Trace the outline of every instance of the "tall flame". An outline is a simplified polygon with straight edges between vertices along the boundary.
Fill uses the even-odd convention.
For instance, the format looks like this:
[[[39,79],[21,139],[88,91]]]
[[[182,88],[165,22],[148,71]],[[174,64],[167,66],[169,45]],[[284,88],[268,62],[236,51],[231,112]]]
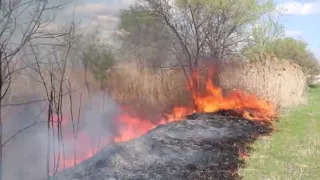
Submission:
[[[172,113],[167,116],[171,119],[178,119],[183,117],[188,114],[195,112],[216,112],[222,110],[233,110],[237,112],[241,116],[250,120],[261,121],[269,123],[272,123],[276,116],[276,110],[275,106],[271,103],[265,100],[258,99],[255,95],[246,93],[242,91],[238,90],[234,90],[227,95],[223,97],[222,89],[214,85],[212,81],[213,72],[212,68],[209,72],[209,77],[206,82],[206,89],[205,93],[199,93],[196,89],[196,79],[198,75],[197,71],[194,71],[190,79],[190,90],[194,105],[193,108],[187,107],[174,107]]]

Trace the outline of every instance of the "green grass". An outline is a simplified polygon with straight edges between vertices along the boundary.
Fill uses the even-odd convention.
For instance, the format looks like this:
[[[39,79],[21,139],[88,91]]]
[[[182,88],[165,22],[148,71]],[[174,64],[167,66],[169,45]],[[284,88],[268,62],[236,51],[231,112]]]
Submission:
[[[320,179],[320,88],[310,88],[309,99],[308,105],[302,106],[283,114],[280,118],[276,125],[277,130],[269,137],[260,139],[253,144],[254,149],[250,154],[250,158],[246,162],[245,168],[239,170],[240,175],[242,175],[244,180],[294,180],[298,179],[305,180],[316,180]]]

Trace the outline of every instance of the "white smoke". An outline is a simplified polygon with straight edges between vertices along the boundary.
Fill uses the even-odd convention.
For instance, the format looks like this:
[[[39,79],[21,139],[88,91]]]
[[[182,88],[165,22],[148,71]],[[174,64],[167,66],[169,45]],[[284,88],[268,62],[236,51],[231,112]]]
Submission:
[[[35,180],[40,179],[42,180],[46,178],[47,158],[47,144],[48,140],[47,125],[47,113],[46,102],[41,102],[39,103],[33,103],[10,108],[10,112],[3,121],[3,142],[4,142],[18,132],[20,132],[7,142],[3,148],[3,176],[4,180]],[[110,140],[116,133],[115,121],[120,111],[119,107],[115,101],[102,93],[99,93],[92,97],[91,101],[82,105],[81,114],[79,121],[79,136],[77,152],[78,156],[86,152],[88,148],[98,149],[99,136],[101,136],[100,148],[106,141]],[[71,160],[74,156],[74,147],[72,130],[72,126],[63,129],[63,134],[64,140],[63,142],[66,159]],[[30,97],[25,100],[34,100],[40,98]],[[51,160],[53,155],[52,142],[51,144]],[[70,126],[72,120],[68,120]],[[57,144],[57,136],[54,142]],[[60,162],[61,168],[64,162]],[[86,137],[86,139],[81,139],[82,137]],[[77,121],[78,117],[73,120]],[[57,135],[57,131],[54,133]]]

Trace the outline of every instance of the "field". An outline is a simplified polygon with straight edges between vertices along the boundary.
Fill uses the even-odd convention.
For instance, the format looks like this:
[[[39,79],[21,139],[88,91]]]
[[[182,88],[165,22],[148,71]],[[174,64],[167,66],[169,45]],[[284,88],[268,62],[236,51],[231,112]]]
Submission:
[[[304,180],[319,179],[320,175],[320,96],[320,88],[311,88],[309,92],[309,101],[308,105],[301,106],[297,108],[284,113],[280,118],[276,125],[276,130],[271,137],[264,138],[253,144],[254,151],[251,152],[250,157],[246,162],[245,168],[240,170],[240,174],[244,176],[244,180],[272,179],[276,180],[281,179],[281,180],[302,179]]]

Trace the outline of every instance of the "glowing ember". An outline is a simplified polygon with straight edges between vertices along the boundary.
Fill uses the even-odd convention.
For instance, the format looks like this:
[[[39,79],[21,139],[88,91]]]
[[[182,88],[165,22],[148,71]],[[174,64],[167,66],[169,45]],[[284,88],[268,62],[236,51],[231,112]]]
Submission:
[[[238,90],[234,90],[227,95],[223,96],[222,90],[214,85],[211,80],[212,78],[206,82],[206,92],[201,94],[195,91],[195,85],[197,74],[196,70],[191,76],[189,89],[193,99],[194,105],[193,107],[174,107],[171,113],[165,115],[165,117],[159,121],[155,122],[155,123],[149,120],[145,120],[138,117],[134,117],[127,113],[126,112],[120,115],[117,119],[118,135],[114,137],[110,141],[110,137],[101,137],[101,146],[97,149],[97,142],[93,142],[84,132],[79,132],[79,133],[75,147],[77,155],[67,155],[63,161],[62,156],[60,161],[65,163],[60,163],[59,170],[70,167],[72,167],[82,161],[91,157],[100,149],[106,145],[113,142],[124,142],[138,137],[144,134],[162,124],[177,121],[185,116],[195,112],[216,112],[222,110],[232,110],[238,113],[239,115],[248,119],[268,123],[272,123],[276,116],[275,107],[270,103],[264,100],[259,100],[255,95],[247,94]],[[73,143],[73,135],[68,135],[63,138],[70,138]],[[63,125],[72,123],[69,121],[63,120]],[[213,77],[213,71],[211,71],[211,77]]]

